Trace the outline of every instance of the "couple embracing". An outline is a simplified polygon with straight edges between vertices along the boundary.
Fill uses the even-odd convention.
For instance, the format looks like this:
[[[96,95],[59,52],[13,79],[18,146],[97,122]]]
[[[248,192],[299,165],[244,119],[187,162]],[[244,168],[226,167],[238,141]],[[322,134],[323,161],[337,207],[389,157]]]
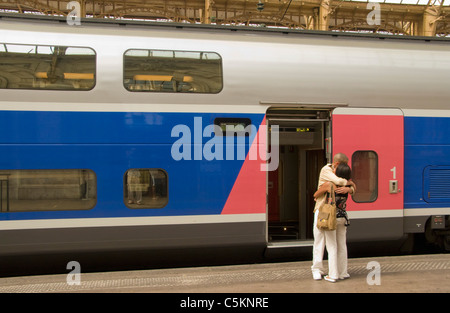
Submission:
[[[339,153],[334,156],[332,164],[328,164],[323,167],[320,173],[318,189],[314,195],[316,202],[314,212],[314,221],[313,232],[314,236],[313,257],[312,273],[315,280],[321,280],[323,274],[323,255],[325,247],[327,248],[328,258],[328,274],[323,278],[330,282],[335,282],[339,279],[345,279],[350,277],[347,271],[347,255],[346,234],[348,223],[347,214],[345,210],[348,194],[353,194],[357,188],[351,180],[351,170],[348,164],[348,158],[345,154]],[[321,230],[316,227],[319,208],[327,199],[327,192],[331,192],[331,186],[334,187],[337,212],[337,223],[336,230],[330,231]]]

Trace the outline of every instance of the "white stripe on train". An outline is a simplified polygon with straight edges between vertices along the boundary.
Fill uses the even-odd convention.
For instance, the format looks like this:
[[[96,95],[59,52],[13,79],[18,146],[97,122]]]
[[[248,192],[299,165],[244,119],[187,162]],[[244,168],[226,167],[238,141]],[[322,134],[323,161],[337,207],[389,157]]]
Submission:
[[[171,216],[141,217],[100,218],[61,219],[18,220],[0,221],[0,230],[39,229],[69,228],[92,227],[134,226],[171,225],[202,224],[256,222],[266,222],[266,214],[262,213],[256,214],[234,214],[212,215]],[[450,215],[450,208],[428,208],[424,209],[385,210],[349,211],[349,219],[396,218],[406,216],[417,216],[446,215]]]

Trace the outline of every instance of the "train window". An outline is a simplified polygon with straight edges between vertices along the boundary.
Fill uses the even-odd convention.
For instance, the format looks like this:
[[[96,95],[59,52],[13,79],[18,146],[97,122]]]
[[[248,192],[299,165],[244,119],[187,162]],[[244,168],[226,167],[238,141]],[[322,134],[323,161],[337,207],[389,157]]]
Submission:
[[[125,173],[124,182],[124,201],[127,207],[134,209],[157,208],[163,208],[168,202],[168,175],[163,169],[130,169]]]
[[[124,86],[127,90],[135,92],[170,92],[193,93],[219,93],[222,89],[223,85],[222,78],[222,64],[220,55],[213,52],[182,51],[164,50],[144,50],[130,49],[125,52],[124,57]]]
[[[214,124],[220,127],[221,131],[215,135],[219,135],[227,136],[225,135],[238,136],[247,136],[247,137],[251,135],[251,127],[247,127],[252,124],[250,118],[215,118]]]
[[[96,185],[96,175],[92,170],[80,169],[65,169],[63,170],[0,170],[0,212],[10,212],[41,211],[86,210],[92,209],[96,203],[97,188]]]
[[[366,202],[373,202],[377,199],[378,195],[378,154],[374,151],[355,151],[352,156],[352,177],[354,181],[357,186],[357,192],[351,197],[354,201],[359,203]]]
[[[32,89],[55,90],[91,90],[95,85],[96,61],[96,55],[94,49],[82,47],[32,45],[0,43],[0,88],[5,89]]]

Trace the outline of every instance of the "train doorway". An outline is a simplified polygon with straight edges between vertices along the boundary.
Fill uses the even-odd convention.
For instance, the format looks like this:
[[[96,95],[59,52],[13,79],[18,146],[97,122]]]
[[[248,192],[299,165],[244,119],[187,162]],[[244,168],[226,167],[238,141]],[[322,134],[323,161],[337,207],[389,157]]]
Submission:
[[[279,165],[276,170],[267,172],[267,196],[268,219],[267,240],[270,245],[293,243],[301,244],[307,242],[311,243],[313,239],[313,210],[315,202],[313,196],[317,188],[317,184],[321,168],[330,160],[331,155],[329,146],[331,142],[330,117],[330,110],[295,109],[291,108],[270,108],[266,115],[269,132],[271,132],[274,125],[278,125],[279,131]],[[272,142],[269,142],[269,151],[272,151]]]

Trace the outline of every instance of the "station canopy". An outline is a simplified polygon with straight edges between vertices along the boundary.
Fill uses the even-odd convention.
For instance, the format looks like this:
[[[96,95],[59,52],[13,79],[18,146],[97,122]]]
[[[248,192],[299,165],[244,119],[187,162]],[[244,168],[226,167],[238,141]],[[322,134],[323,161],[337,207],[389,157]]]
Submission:
[[[396,4],[402,4],[407,5],[405,4],[414,5],[429,5],[430,0],[372,0],[363,2],[375,2],[379,3]],[[444,0],[443,3],[444,6],[449,6],[450,4],[450,0]],[[361,2],[363,1],[347,0],[342,0],[345,1],[357,2]],[[431,2],[434,3],[434,1]]]
[[[368,0],[364,1],[344,0],[96,0],[79,0],[81,17],[92,18],[125,19],[132,19],[171,22],[215,24],[220,25],[240,25],[260,27],[278,27],[294,29],[304,29],[334,31],[377,33],[416,36],[450,36],[450,0]],[[37,14],[65,16],[74,9],[66,9],[70,1],[58,0],[1,0],[0,5],[0,12],[11,12],[27,14]]]

